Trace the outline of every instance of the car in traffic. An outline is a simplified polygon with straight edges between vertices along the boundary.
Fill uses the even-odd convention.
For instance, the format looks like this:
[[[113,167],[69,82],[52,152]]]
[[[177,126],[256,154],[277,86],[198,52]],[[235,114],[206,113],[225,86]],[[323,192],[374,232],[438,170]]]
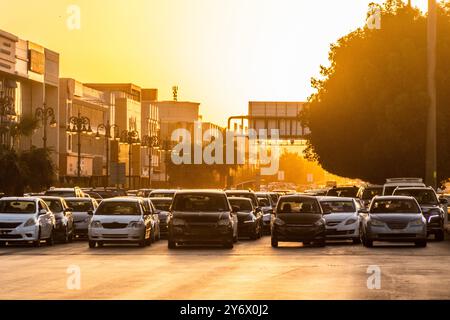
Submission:
[[[52,212],[45,202],[39,198],[27,197],[4,197],[0,199],[0,246],[5,246],[6,244],[19,243],[31,243],[36,247],[40,246],[42,240],[45,240],[47,245],[53,245],[54,241],[55,218]]]
[[[159,215],[156,210],[156,209],[153,204],[149,198],[144,198],[140,197],[143,201],[144,205],[144,209],[146,212],[150,212],[149,218],[150,218],[152,226],[151,240],[154,242],[159,241],[161,238],[160,222]]]
[[[168,228],[168,249],[175,249],[177,245],[190,244],[220,244],[227,248],[232,249],[238,238],[238,228],[237,211],[233,212],[226,194],[222,191],[198,190],[188,191],[186,190],[177,192],[173,200],[169,217]]]
[[[82,190],[82,189],[78,187],[68,188],[55,188],[53,187],[46,191],[45,190],[44,196],[53,196],[65,198],[72,197],[83,198],[87,196]]]
[[[156,210],[157,215],[158,213],[159,219],[160,229],[160,233],[162,237],[167,237],[168,231],[168,218],[170,210],[170,207],[172,203],[172,199],[167,197],[165,198],[149,198]]]
[[[141,247],[150,246],[152,242],[152,213],[147,210],[143,200],[138,198],[127,197],[125,198],[117,198],[105,199],[99,206],[94,213],[90,212],[92,219],[89,225],[88,234],[89,244],[89,248],[101,247],[105,244],[115,244],[120,243],[137,244]]]
[[[173,199],[174,196],[177,191],[178,190],[166,189],[158,189],[151,191],[148,196],[150,198],[169,198]]]
[[[55,223],[54,236],[56,241],[61,241],[65,243],[71,242],[75,235],[74,217],[73,216],[72,209],[67,204],[64,198],[58,197],[44,196],[39,197],[46,203],[54,215],[55,217]]]
[[[360,189],[356,186],[334,186],[331,188],[327,190],[326,196],[340,197],[349,197],[354,198],[356,197],[359,190]]]
[[[303,195],[286,195],[279,198],[275,213],[275,219],[272,220],[271,227],[271,244],[274,248],[278,247],[279,242],[303,242],[303,244],[308,244],[312,243],[319,246],[326,246],[326,222],[324,218],[322,209],[316,197]]]
[[[401,187],[426,187],[426,186],[421,178],[388,178],[390,179],[386,179],[386,183],[383,186],[383,191],[382,195],[384,196],[388,196],[392,195],[396,188]]]
[[[238,224],[238,234],[240,238],[244,237],[248,237],[253,240],[255,240],[262,237],[263,233],[263,228],[262,213],[256,210],[251,200],[247,198],[230,197],[228,199],[233,210],[233,212],[237,212]]]
[[[427,222],[427,231],[428,235],[433,235],[437,241],[443,241],[445,238],[445,213],[444,207],[447,203],[446,198],[439,198],[433,188],[429,187],[397,187],[394,191],[393,195],[398,196],[411,196],[415,198],[420,206],[423,214]]]
[[[98,205],[97,200],[90,198],[65,198],[66,202],[68,206],[72,209],[73,216],[75,229],[75,237],[83,238],[87,237],[89,224],[90,224],[93,212],[97,209]]]
[[[360,243],[359,223],[359,211],[360,207],[354,198],[334,197],[319,197],[318,199],[324,213],[324,217],[326,224],[326,238],[330,240],[351,240],[356,244]]]
[[[257,192],[256,194],[258,199],[258,203],[261,211],[263,215],[263,218],[264,232],[269,233],[270,233],[270,225],[275,206],[276,206],[276,201],[275,204],[272,200],[272,198],[269,193]]]
[[[356,196],[356,198],[360,199],[362,202],[365,208],[368,208],[372,199],[376,196],[378,196],[382,195],[383,191],[383,186],[381,185],[366,185],[360,187]]]
[[[427,247],[427,223],[425,218],[419,205],[414,197],[404,196],[377,196],[372,201],[368,210],[363,210],[360,215],[361,221],[361,239],[364,246],[369,247],[373,247],[374,241],[401,242],[412,242],[418,247]]]
[[[228,198],[229,197],[242,197],[251,199],[252,202],[254,206],[257,210],[261,210],[258,199],[256,193],[250,190],[226,190],[225,192]]]

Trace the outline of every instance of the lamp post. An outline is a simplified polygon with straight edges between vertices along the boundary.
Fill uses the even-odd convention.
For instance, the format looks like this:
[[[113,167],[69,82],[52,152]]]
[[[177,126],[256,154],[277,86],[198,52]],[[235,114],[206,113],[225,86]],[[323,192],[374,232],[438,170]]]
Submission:
[[[109,186],[109,155],[110,139],[117,139],[119,128],[120,127],[114,124],[111,125],[109,121],[108,120],[106,124],[99,124],[97,127],[97,132],[95,137],[97,141],[101,138],[100,131],[100,130],[104,131],[105,142],[106,146],[106,186]],[[111,130],[114,130],[112,135]]]
[[[128,144],[129,148],[128,160],[129,162],[128,168],[129,184],[129,188],[131,188],[131,177],[132,169],[131,171],[132,163],[132,146],[135,145],[139,145],[141,142],[139,138],[139,132],[135,130],[130,131],[126,130],[123,130],[120,136],[120,143],[123,144]]]
[[[142,138],[142,142],[141,146],[147,148],[148,148],[149,158],[149,188],[151,188],[152,184],[152,154],[153,148],[155,148],[159,147],[159,140],[157,136],[150,136],[146,135]]]
[[[43,129],[43,148],[47,150],[47,125],[49,117],[50,119],[50,127],[55,128],[57,124],[55,117],[55,113],[53,108],[49,107],[44,103],[43,107],[41,108],[37,108],[35,112],[35,116],[36,120],[41,121],[42,121]]]
[[[2,91],[0,91],[0,144],[3,145],[5,144],[5,136],[6,132],[10,129],[3,122],[4,118],[6,118],[9,120],[10,117],[12,117],[16,116],[15,108],[14,103],[14,99],[11,97],[7,95]]]
[[[78,154],[77,175],[79,180],[81,176],[81,134],[85,133],[89,135],[93,134],[89,118],[82,116],[79,111],[77,116],[73,116],[69,118],[69,122],[67,126],[66,132],[69,134],[78,134],[77,148],[78,146]]]

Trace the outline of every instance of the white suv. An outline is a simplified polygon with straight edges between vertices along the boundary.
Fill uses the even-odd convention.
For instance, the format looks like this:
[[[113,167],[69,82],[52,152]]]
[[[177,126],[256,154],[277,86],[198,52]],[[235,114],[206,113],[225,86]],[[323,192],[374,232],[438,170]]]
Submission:
[[[391,196],[396,188],[399,187],[426,187],[426,186],[421,178],[389,178],[391,179],[386,179],[386,182],[383,187],[383,191],[382,195],[385,196]]]
[[[48,245],[53,245],[53,232],[55,228],[55,217],[45,202],[40,199],[28,197],[8,197],[0,199],[0,246],[4,246],[8,243],[14,243],[23,242],[27,243],[32,242],[35,247],[40,246],[41,240],[46,240]]]

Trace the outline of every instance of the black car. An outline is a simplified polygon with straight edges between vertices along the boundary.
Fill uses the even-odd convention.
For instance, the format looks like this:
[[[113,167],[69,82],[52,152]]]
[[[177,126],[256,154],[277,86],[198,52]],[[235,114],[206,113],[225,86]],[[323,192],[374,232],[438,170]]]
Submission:
[[[423,214],[427,222],[427,231],[428,235],[434,235],[437,241],[443,241],[445,238],[445,213],[444,206],[448,203],[444,197],[439,199],[433,188],[429,187],[399,187],[394,190],[393,195],[400,196],[411,196],[415,198],[420,206]]]
[[[245,190],[227,190],[226,193],[227,197],[241,197],[251,199],[252,202],[254,207],[257,209],[255,210],[261,210],[257,195],[256,194],[256,193],[251,191]]]
[[[305,244],[313,243],[319,246],[325,246],[326,242],[326,224],[321,207],[317,199],[311,196],[295,195],[281,196],[276,207],[275,218],[271,224],[271,241],[272,247],[278,247],[278,242],[302,242]]]
[[[55,217],[55,227],[54,234],[55,240],[60,241],[67,243],[72,241],[75,235],[74,219],[73,217],[72,208],[69,207],[64,199],[60,197],[44,196],[40,197],[48,206],[53,213]]]
[[[217,244],[221,244],[227,248],[232,248],[238,236],[237,229],[238,225],[236,213],[233,212],[225,193],[220,191],[182,191],[176,193],[172,204],[168,225],[168,249],[174,249],[177,245],[188,244],[202,244],[206,243]]]
[[[251,200],[247,198],[230,197],[228,199],[233,209],[233,211],[237,211],[238,223],[238,231],[239,237],[248,237],[253,240],[255,240],[262,237],[263,233],[263,227],[262,214],[260,211],[256,211]]]
[[[172,205],[172,199],[170,198],[164,197],[166,198],[150,198],[150,199],[154,206],[158,215],[159,215],[160,227],[160,232],[162,237],[167,237],[168,231],[168,219],[171,203]]]

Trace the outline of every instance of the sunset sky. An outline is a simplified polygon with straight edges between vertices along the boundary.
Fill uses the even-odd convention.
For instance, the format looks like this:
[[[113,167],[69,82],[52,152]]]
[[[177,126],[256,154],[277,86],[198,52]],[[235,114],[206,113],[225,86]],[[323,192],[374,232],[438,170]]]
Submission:
[[[363,25],[369,3],[382,1],[362,0],[145,0],[1,0],[0,28],[23,38],[43,45],[61,54],[61,76],[74,78],[83,82],[132,82],[145,88],[158,88],[160,99],[171,99],[171,86],[179,85],[179,99],[200,102],[203,119],[225,125],[227,116],[247,114],[248,100],[305,100],[311,92],[310,78],[318,74],[320,64],[326,64],[329,45],[350,31]],[[66,27],[67,8],[72,3],[81,8],[81,30],[71,30]],[[427,0],[413,0],[413,4],[425,9]]]

